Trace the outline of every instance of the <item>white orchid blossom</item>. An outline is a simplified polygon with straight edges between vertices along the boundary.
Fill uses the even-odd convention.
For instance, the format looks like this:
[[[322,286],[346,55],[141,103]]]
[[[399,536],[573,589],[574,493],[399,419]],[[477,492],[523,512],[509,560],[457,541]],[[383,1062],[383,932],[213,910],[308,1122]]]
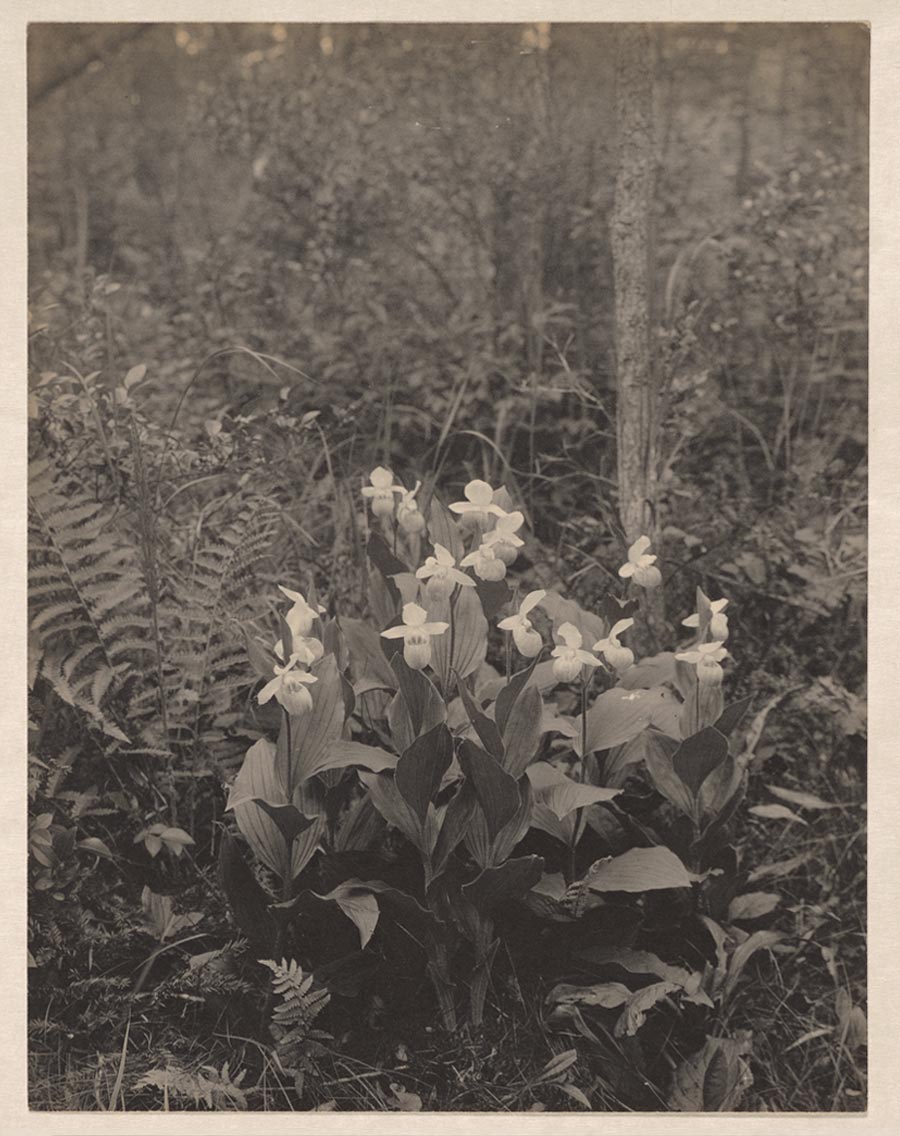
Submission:
[[[724,614],[724,609],[729,603],[728,599],[723,598],[710,602],[711,617],[709,625],[709,632],[711,639],[723,642],[727,639],[729,633],[728,616]],[[699,613],[694,613],[682,621],[682,625],[691,628],[698,628],[700,623]]]
[[[423,515],[415,498],[421,486],[421,481],[417,481],[413,490],[405,490],[398,504],[397,515],[397,520],[400,527],[406,532],[410,534],[420,533],[425,529],[426,523]]]
[[[370,499],[373,514],[380,517],[392,516],[394,508],[394,493],[406,494],[405,486],[394,484],[394,473],[389,469],[379,466],[371,472],[369,479],[371,484],[362,489],[362,495]]]
[[[542,602],[546,595],[546,590],[537,590],[528,593],[520,605],[516,613],[503,619],[498,622],[498,627],[502,630],[511,632],[516,647],[521,654],[528,658],[534,658],[539,654],[543,644],[540,634],[534,630],[531,622],[528,618],[529,613]]]
[[[452,553],[442,545],[434,544],[434,556],[427,557],[425,564],[418,568],[415,574],[417,579],[426,581],[425,590],[429,599],[434,600],[448,598],[457,584],[466,587],[474,587],[475,583],[472,578],[457,568],[455,559]]]
[[[285,620],[294,636],[300,638],[308,636],[317,617],[325,613],[325,609],[322,605],[311,606],[303,594],[279,585],[279,589],[287,598],[291,600],[293,605],[286,615]]]
[[[493,548],[495,554],[508,566],[514,562],[518,554],[518,549],[524,545],[524,541],[516,534],[524,522],[524,515],[519,511],[505,513],[497,518],[494,529],[486,534],[483,539],[483,544]]]
[[[497,553],[492,545],[482,542],[479,547],[461,560],[461,567],[472,567],[479,578],[486,581],[500,581],[506,576],[506,564]]]
[[[724,647],[722,641],[712,641],[698,646],[694,649],[676,654],[675,659],[695,664],[699,683],[704,686],[720,686],[724,677],[724,672],[720,662],[730,654]]]
[[[601,653],[608,664],[618,671],[623,671],[634,663],[634,655],[631,649],[621,644],[618,637],[634,624],[634,619],[628,618],[616,622],[605,639],[600,640],[594,644],[593,651]]]
[[[582,649],[582,633],[572,624],[566,621],[556,631],[557,638],[563,640],[550,652],[554,660],[552,666],[554,677],[560,682],[572,682],[577,678],[583,666],[598,667],[602,662],[590,652]]]
[[[388,639],[403,638],[404,642],[403,654],[407,665],[416,670],[420,670],[430,663],[432,652],[431,638],[447,631],[449,624],[443,621],[427,622],[427,612],[417,603],[406,603],[402,611],[403,625],[387,629],[380,634]]]
[[[295,652],[286,664],[274,667],[274,677],[258,693],[258,703],[263,706],[274,697],[291,716],[300,716],[313,708],[312,698],[307,686],[318,681],[317,677],[309,672],[296,669],[305,661]]]
[[[483,529],[487,527],[489,517],[502,517],[506,512],[493,501],[494,491],[488,483],[475,478],[466,485],[464,491],[465,501],[450,503],[449,509],[460,516],[460,522],[464,527],[471,528],[479,527]]]
[[[635,583],[644,588],[658,587],[662,580],[661,573],[655,565],[656,555],[647,553],[651,543],[650,538],[643,535],[628,549],[628,561],[620,567],[618,571],[619,576],[623,578],[633,578]]]

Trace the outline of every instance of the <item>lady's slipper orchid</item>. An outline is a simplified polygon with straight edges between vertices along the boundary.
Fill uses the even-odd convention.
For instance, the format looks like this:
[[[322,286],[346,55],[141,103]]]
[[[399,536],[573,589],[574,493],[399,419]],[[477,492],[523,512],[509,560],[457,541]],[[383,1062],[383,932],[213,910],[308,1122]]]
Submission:
[[[551,653],[554,660],[552,666],[554,677],[560,682],[572,682],[577,678],[583,666],[599,667],[602,662],[592,653],[582,649],[582,634],[573,624],[566,622],[559,627],[556,633],[562,644],[558,644]]]
[[[713,641],[700,645],[692,650],[675,654],[675,658],[696,665],[697,675],[699,683],[704,686],[720,686],[723,680],[724,672],[720,661],[729,655],[721,641]]]
[[[594,644],[593,650],[602,654],[607,663],[618,671],[623,671],[634,663],[634,655],[632,650],[622,645],[619,640],[619,636],[634,624],[634,620],[630,618],[617,621],[611,629],[607,638],[600,640]]]
[[[498,626],[501,630],[510,631],[517,649],[524,657],[533,658],[539,654],[543,644],[540,634],[534,630],[528,615],[546,597],[546,590],[537,590],[531,592],[525,597],[516,613],[499,621]]]
[[[441,544],[434,544],[434,555],[427,558],[425,564],[417,569],[415,574],[417,579],[426,580],[425,591],[430,600],[444,599],[449,597],[457,584],[467,587],[474,587],[475,583],[469,576],[458,569],[453,554]]]
[[[724,609],[728,604],[728,599],[724,598],[710,602],[711,616],[709,626],[709,634],[712,640],[723,642],[727,639],[729,631],[728,622],[728,616],[724,614]],[[694,628],[699,627],[700,621],[699,613],[694,613],[682,621],[683,626]]]
[[[302,658],[295,653],[285,665],[273,667],[275,676],[258,693],[258,704],[263,705],[270,701],[273,696],[291,716],[298,716],[312,709],[312,697],[306,687],[318,681],[317,677],[309,672],[296,669],[302,662]]]
[[[515,511],[498,517],[494,529],[485,535],[483,539],[483,544],[493,548],[495,555],[508,566],[515,562],[519,550],[525,543],[516,533],[525,521],[522,512]]]
[[[450,503],[449,509],[460,516],[460,523],[467,528],[486,528],[490,516],[499,517],[505,515],[505,511],[493,501],[494,491],[488,483],[482,480],[476,479],[469,482],[464,489],[465,501]]]
[[[628,561],[619,568],[618,573],[620,577],[627,578],[633,577],[635,583],[644,588],[658,587],[662,580],[661,574],[655,563],[657,556],[646,553],[651,544],[650,537],[642,536],[628,549]]]
[[[430,663],[432,652],[431,637],[446,632],[450,624],[442,621],[427,622],[427,612],[417,603],[406,603],[402,611],[403,625],[387,629],[381,633],[384,638],[404,638],[404,660],[412,669],[420,670]]]
[[[404,492],[398,505],[397,514],[397,520],[400,527],[409,534],[421,533],[425,528],[426,522],[415,498],[421,486],[421,481],[417,481],[413,490]]]
[[[284,618],[294,637],[301,638],[308,636],[317,617],[325,612],[325,608],[318,604],[314,609],[307,601],[303,594],[279,585],[279,589],[286,597],[292,601],[293,605]]]
[[[292,655],[302,666],[308,666],[322,658],[324,654],[324,647],[321,641],[313,637],[293,636],[292,641]],[[276,656],[281,660],[285,657],[284,645],[282,640],[278,640],[274,646]]]
[[[371,499],[372,514],[379,517],[392,516],[394,508],[394,493],[406,494],[406,489],[402,486],[394,484],[394,473],[389,469],[379,466],[371,472],[369,480],[371,484],[363,488],[362,492],[363,496]]]
[[[470,553],[460,561],[461,567],[472,567],[479,578],[486,581],[500,581],[506,576],[506,565],[493,546],[484,542],[474,551]]]

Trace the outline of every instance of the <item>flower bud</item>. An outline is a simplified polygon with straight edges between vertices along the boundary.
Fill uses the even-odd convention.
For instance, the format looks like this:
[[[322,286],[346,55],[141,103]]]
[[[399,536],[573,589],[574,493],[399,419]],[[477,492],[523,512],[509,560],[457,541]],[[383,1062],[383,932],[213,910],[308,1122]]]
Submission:
[[[660,570],[654,565],[642,565],[635,567],[632,579],[637,585],[649,589],[659,586],[662,581]]]

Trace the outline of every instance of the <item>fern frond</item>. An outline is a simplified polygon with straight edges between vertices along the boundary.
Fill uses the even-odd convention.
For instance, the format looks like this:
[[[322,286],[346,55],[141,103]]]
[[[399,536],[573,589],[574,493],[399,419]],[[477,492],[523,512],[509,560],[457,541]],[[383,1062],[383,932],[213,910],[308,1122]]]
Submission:
[[[330,994],[323,988],[313,989],[314,974],[304,974],[299,964],[294,960],[283,960],[280,964],[272,960],[259,960],[273,972],[273,992],[284,999],[273,1011],[272,1023],[281,1028],[291,1030],[292,1040],[296,1041],[299,1032],[307,1033],[315,1019],[330,1001]]]

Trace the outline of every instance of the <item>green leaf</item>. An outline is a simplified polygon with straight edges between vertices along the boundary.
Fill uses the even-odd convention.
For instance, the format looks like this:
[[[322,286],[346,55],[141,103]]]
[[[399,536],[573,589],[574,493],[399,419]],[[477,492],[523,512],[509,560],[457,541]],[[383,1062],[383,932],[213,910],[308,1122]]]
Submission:
[[[587,713],[587,754],[624,744],[651,724],[653,717],[665,703],[672,701],[672,693],[660,686],[647,690],[628,690],[617,687],[600,694]],[[575,740],[576,751],[582,757],[580,731]]]
[[[509,681],[499,692],[496,699],[494,715],[497,726],[502,735],[506,727],[511,712],[517,700],[531,679],[537,665],[536,657],[529,666],[513,675]]]
[[[631,995],[614,1028],[614,1037],[634,1036],[644,1023],[648,1011],[661,1000],[681,988],[676,984],[665,980],[640,989]]]
[[[409,572],[409,567],[392,552],[379,532],[371,531],[367,542],[366,551],[368,557],[384,578],[393,585],[391,579],[395,575]]]
[[[749,960],[760,949],[770,949],[785,936],[780,932],[768,930],[761,930],[753,933],[738,946],[733,953],[730,960],[727,977],[723,990],[723,1001],[727,1002]]]
[[[421,851],[423,846],[423,834],[422,825],[416,814],[406,802],[395,785],[392,773],[375,773],[359,772],[360,779],[367,788],[375,807],[388,823],[399,830]]]
[[[509,602],[512,593],[506,580],[494,581],[484,581],[476,576],[475,581],[476,589],[485,617],[489,622]]]
[[[418,819],[420,824],[424,824],[429,804],[436,794],[453,758],[453,739],[446,725],[441,723],[416,739],[400,758],[397,764],[394,780],[397,789]]]
[[[379,747],[367,745],[351,740],[341,738],[331,742],[325,759],[320,768],[320,772],[329,769],[339,769],[351,766],[361,766],[373,772],[380,772],[397,767],[398,757]]]
[[[769,784],[765,787],[774,795],[782,800],[799,807],[814,810],[826,810],[840,807],[840,805],[826,801],[816,795],[806,792],[787,789],[779,786]]]
[[[525,772],[535,793],[535,798],[548,808],[558,820],[562,820],[576,809],[612,799],[619,794],[622,790],[604,788],[577,782],[566,775],[563,771],[547,762],[540,761],[530,765]]]
[[[465,546],[461,531],[453,516],[440,499],[437,494],[433,494],[428,511],[428,532],[432,544],[439,544],[451,551],[457,563],[465,554]]]
[[[472,881],[461,888],[463,895],[483,914],[490,914],[500,903],[519,898],[531,889],[541,878],[544,863],[542,858],[534,855],[508,860],[502,865],[486,868]]]
[[[357,928],[360,936],[360,949],[364,949],[374,933],[379,917],[379,905],[371,889],[364,883],[354,878],[343,882],[326,895],[313,894],[322,900],[334,902]]]
[[[219,852],[218,877],[220,885],[240,931],[249,941],[258,955],[269,950],[275,931],[274,923],[268,909],[270,900],[247,865],[235,839],[226,831],[222,836]]]
[[[272,679],[276,662],[274,652],[267,648],[257,638],[252,638],[247,628],[243,626],[241,628],[250,664],[257,677],[266,681]]]
[[[780,896],[774,893],[752,892],[736,896],[731,902],[728,909],[728,922],[755,920],[771,913],[780,904]]]
[[[586,875],[587,886],[592,890],[603,892],[608,891],[641,892],[650,890],[689,887],[697,877],[691,875],[677,856],[666,847],[634,848],[619,856],[603,859],[595,863]]]
[[[543,701],[540,693],[536,687],[528,686],[523,691],[515,703],[502,734],[502,742],[504,754],[503,762],[504,767],[511,776],[518,779],[531,763],[538,752],[544,730],[543,715]]]
[[[699,811],[701,816],[708,815],[719,818],[740,788],[744,777],[744,769],[727,753],[724,760],[709,773],[702,783],[698,796]]]
[[[656,655],[643,659],[630,667],[619,679],[618,687],[629,690],[646,689],[663,685],[676,686],[676,660],[673,652],[662,652]]]
[[[694,798],[698,796],[701,786],[707,777],[728,756],[728,743],[726,738],[713,727],[706,727],[682,742],[672,760],[674,770]]]
[[[318,818],[306,816],[292,804],[272,804],[263,798],[251,798],[252,802],[258,805],[275,823],[285,840],[290,843],[316,822]]]
[[[626,1004],[632,995],[632,991],[620,982],[609,982],[583,986],[578,986],[562,983],[553,988],[548,995],[546,1000],[549,1005],[580,1005],[597,1006],[604,1009],[614,1009]]]
[[[383,649],[383,644],[387,643],[369,623],[359,619],[346,618],[341,616],[338,622],[349,651],[352,670],[357,679],[369,678],[381,683],[385,687],[394,691],[397,686],[397,680]]]
[[[445,690],[448,686],[451,668],[461,681],[476,671],[484,661],[486,653],[488,626],[475,588],[462,587],[458,590],[454,604],[455,631],[452,637],[450,629],[432,639],[432,665]],[[450,623],[450,600],[437,600],[428,603],[428,622],[441,621]],[[450,659],[451,637],[453,641],[453,660]]]
[[[494,840],[501,829],[516,813],[520,804],[519,790],[515,779],[508,774],[493,757],[470,741],[464,739],[459,748],[459,761],[463,772],[472,785],[485,818],[490,839]]]
[[[679,746],[674,740],[653,730],[648,730],[640,736],[645,739],[645,747],[643,755],[647,770],[656,789],[668,800],[693,820],[696,812],[696,803],[688,788],[674,770],[672,759]]]
[[[319,680],[308,687],[313,703],[312,709],[292,722],[291,736],[292,750],[289,763],[289,784],[298,786],[326,767],[331,744],[341,738],[345,717],[345,706],[342,679],[334,655],[326,655],[310,668]],[[285,769],[286,763],[287,729],[283,728],[279,736],[277,759],[279,770]]]
[[[749,710],[754,698],[751,695],[728,706],[714,724],[716,729],[728,738],[739,726]]]
[[[683,1112],[736,1111],[746,1090],[753,1081],[746,1060],[751,1051],[750,1037],[746,1035],[735,1039],[707,1037],[705,1044],[697,1053],[676,1068],[668,1103],[670,1109]]]
[[[471,784],[465,781],[458,783],[458,788],[446,807],[438,836],[431,858],[431,871],[435,879],[445,868],[449,857],[464,837],[478,808],[477,798]]]
[[[468,690],[464,682],[459,682],[458,687],[459,694],[470,722],[475,729],[484,748],[502,764],[504,755],[504,747],[497,725],[479,707]]]
[[[806,820],[793,812],[784,805],[774,804],[753,806],[748,809],[748,813],[767,819],[783,819],[805,825],[809,825]]]
[[[440,694],[426,674],[408,667],[400,652],[392,658],[391,666],[396,676],[399,692],[408,720],[412,739],[416,738],[446,719],[446,708]],[[406,749],[411,742],[406,743],[399,749]],[[402,739],[395,736],[394,741],[398,742]],[[400,729],[401,737],[406,732]]]

